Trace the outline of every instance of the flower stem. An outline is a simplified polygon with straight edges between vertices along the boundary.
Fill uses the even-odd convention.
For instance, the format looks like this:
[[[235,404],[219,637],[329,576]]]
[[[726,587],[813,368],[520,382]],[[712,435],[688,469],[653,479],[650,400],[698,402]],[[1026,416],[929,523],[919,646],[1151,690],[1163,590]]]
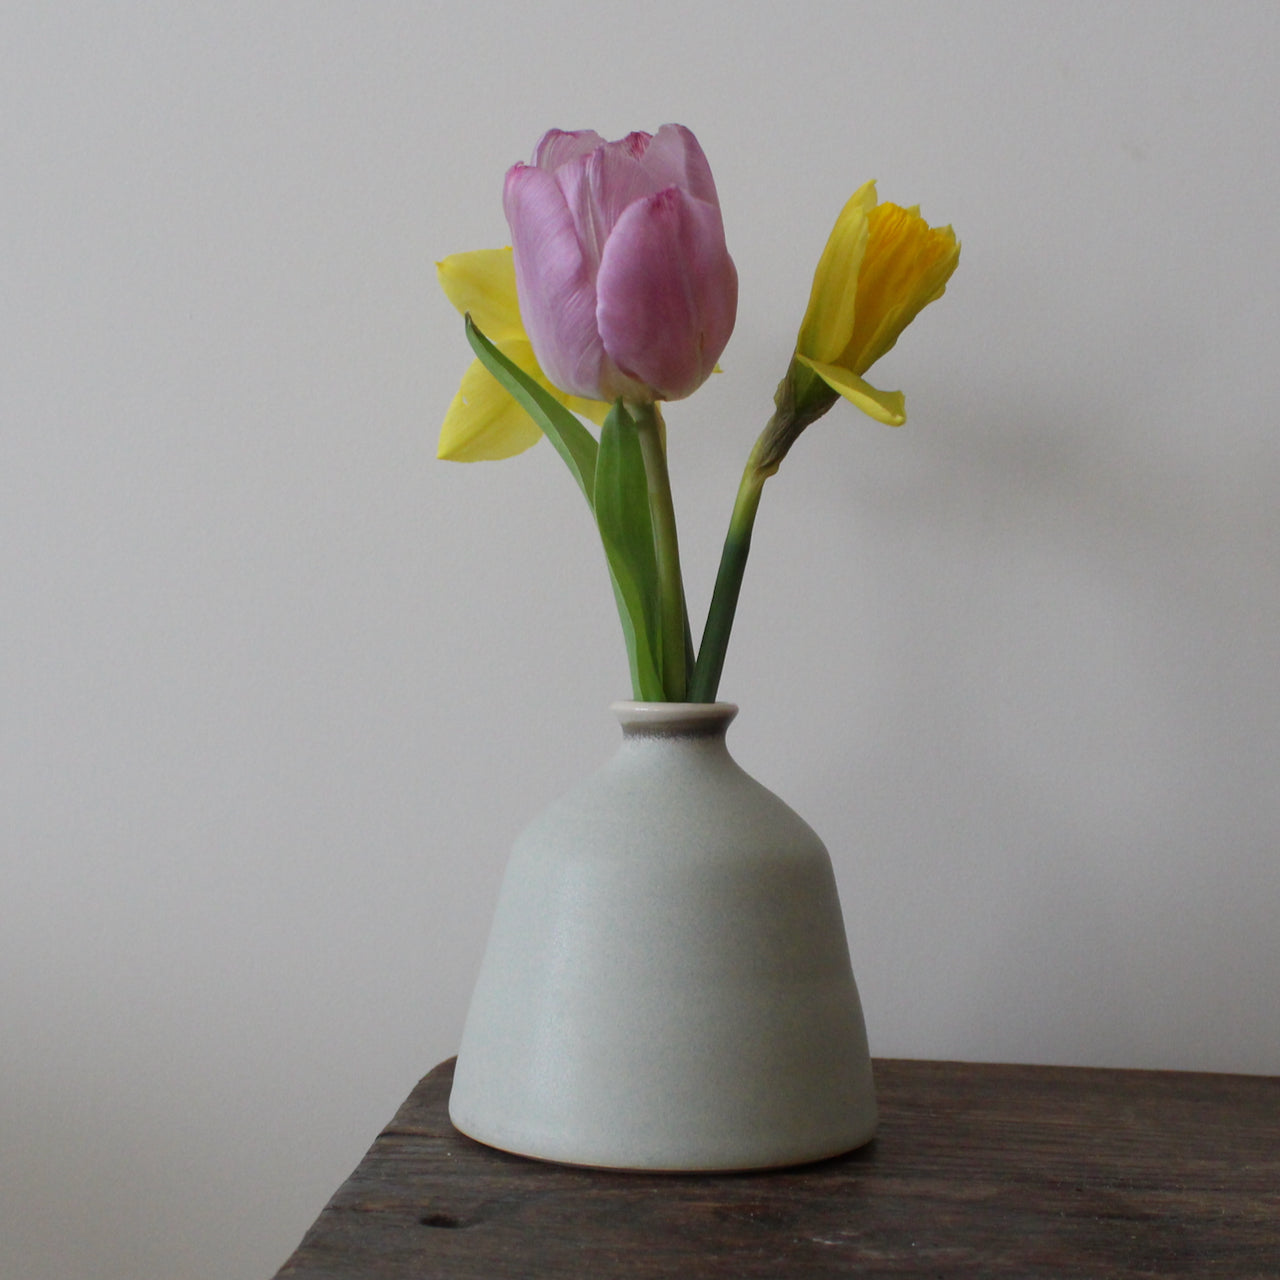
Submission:
[[[685,701],[688,695],[686,654],[687,646],[686,604],[680,563],[675,515],[658,406],[652,403],[639,403],[626,406],[635,421],[645,466],[659,580],[659,605],[662,681],[666,699],[674,702]]]
[[[794,356],[775,394],[775,411],[754,444],[743,473],[729,525],[707,619],[690,686],[690,701],[711,703],[716,698],[751,543],[752,532],[765,480],[778,470],[789,449],[802,432],[833,405],[838,396],[817,375]]]
[[[715,702],[751,543],[752,532],[765,479],[773,472],[759,470],[754,450],[742,476],[730,521],[690,689],[690,700],[694,702]]]

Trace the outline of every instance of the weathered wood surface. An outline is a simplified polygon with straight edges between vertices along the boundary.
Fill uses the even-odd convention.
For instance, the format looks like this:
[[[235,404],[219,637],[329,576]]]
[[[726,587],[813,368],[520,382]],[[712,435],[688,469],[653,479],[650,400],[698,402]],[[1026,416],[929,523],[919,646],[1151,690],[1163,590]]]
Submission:
[[[446,1115],[453,1062],[440,1065],[419,1084],[353,1175],[338,1191],[276,1280],[535,1280],[546,1277],[808,1280],[812,1277],[1180,1277],[1273,1280],[1280,1276],[1280,1078],[881,1060],[875,1064],[882,1119],[876,1142],[857,1153],[794,1170],[730,1176],[634,1175],[558,1167],[493,1152],[457,1134]]]

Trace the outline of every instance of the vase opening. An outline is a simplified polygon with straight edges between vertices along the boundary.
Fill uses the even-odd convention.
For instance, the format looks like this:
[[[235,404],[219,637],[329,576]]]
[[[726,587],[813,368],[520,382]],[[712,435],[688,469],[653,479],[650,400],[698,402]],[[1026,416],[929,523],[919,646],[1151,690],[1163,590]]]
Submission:
[[[618,701],[611,704],[610,710],[617,716],[625,737],[656,736],[698,736],[723,734],[738,712],[737,705],[725,702],[705,703]]]

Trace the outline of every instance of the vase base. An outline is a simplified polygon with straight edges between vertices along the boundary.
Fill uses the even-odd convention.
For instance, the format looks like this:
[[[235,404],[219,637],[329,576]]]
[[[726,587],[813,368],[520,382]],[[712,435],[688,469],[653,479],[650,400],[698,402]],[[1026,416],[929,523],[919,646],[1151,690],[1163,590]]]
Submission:
[[[525,1144],[498,1141],[469,1130],[465,1121],[461,1124],[451,1118],[454,1128],[464,1136],[483,1145],[508,1154],[543,1163],[601,1171],[664,1174],[675,1176],[700,1174],[761,1173],[819,1163],[847,1155],[865,1146],[875,1138],[876,1123],[874,1114],[871,1121],[859,1136],[819,1148],[718,1160],[702,1159],[695,1157],[629,1159],[620,1153],[610,1157],[576,1158],[567,1154],[553,1154],[540,1149],[526,1149]]]
[[[459,1060],[449,1107],[453,1126],[471,1139],[514,1155],[560,1164],[605,1169],[676,1173],[744,1172],[813,1163],[850,1152],[873,1139],[878,1118],[870,1060],[855,1035],[852,1056],[833,1072],[830,1062],[788,1063],[790,1070],[751,1072],[741,1060],[709,1071],[572,1073],[550,1079],[512,1069],[509,1056]]]

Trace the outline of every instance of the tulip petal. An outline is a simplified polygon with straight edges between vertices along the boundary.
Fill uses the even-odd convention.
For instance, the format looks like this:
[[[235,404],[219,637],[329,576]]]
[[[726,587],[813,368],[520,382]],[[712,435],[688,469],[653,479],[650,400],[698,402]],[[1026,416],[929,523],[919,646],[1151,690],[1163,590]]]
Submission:
[[[553,128],[542,137],[534,151],[533,165],[547,171],[552,171],[580,156],[588,154],[606,141],[594,130],[566,131]]]
[[[853,328],[858,297],[857,281],[869,234],[868,216],[876,203],[875,182],[871,181],[860,187],[846,203],[836,221],[815,271],[809,303],[801,327],[797,347],[800,353],[816,361],[828,363],[837,359],[845,349]]]
[[[901,426],[905,421],[905,398],[901,391],[885,392],[874,387],[859,376],[842,367],[818,362],[798,352],[797,359],[816,373],[833,390],[875,420],[890,426]]]
[[[520,315],[512,250],[508,248],[476,251],[453,254],[436,264],[439,283],[450,301],[461,314],[471,314],[475,323],[496,342],[525,337]]]
[[[604,349],[596,327],[596,293],[593,276],[575,231],[574,221],[556,178],[539,168],[518,165],[508,172],[504,193],[504,207],[513,237],[514,259],[523,323],[549,380],[566,392],[590,398],[599,388]]]
[[[655,135],[637,132],[599,147],[589,156],[576,158],[555,174],[571,211],[587,257],[598,267],[604,245],[618,220],[633,202],[674,186],[718,208],[718,201],[710,168],[693,134],[682,126],[666,125]]]
[[[671,186],[678,186],[696,198],[719,207],[718,196],[709,163],[700,145],[691,131],[684,126],[666,123],[657,131],[641,159],[641,163],[653,182],[655,191]]]
[[[478,360],[474,360],[464,375],[459,390],[450,405],[440,432],[437,455],[440,459],[462,462],[498,460],[514,456],[533,446],[542,438],[542,433],[532,419]],[[531,346],[526,342],[508,346],[504,353],[528,373],[537,368]]]
[[[634,201],[657,193],[665,184],[656,184],[638,160],[631,141],[637,135],[630,135],[627,139],[599,147],[591,155],[579,158],[557,171],[556,177],[572,216],[589,268],[593,275],[598,269],[606,242],[620,216]]]
[[[673,187],[632,205],[618,221],[605,248],[597,280],[599,329],[607,355],[625,376],[647,385],[662,399],[678,399],[692,393],[710,375],[731,334],[736,313],[737,274],[724,242],[719,210]]]

